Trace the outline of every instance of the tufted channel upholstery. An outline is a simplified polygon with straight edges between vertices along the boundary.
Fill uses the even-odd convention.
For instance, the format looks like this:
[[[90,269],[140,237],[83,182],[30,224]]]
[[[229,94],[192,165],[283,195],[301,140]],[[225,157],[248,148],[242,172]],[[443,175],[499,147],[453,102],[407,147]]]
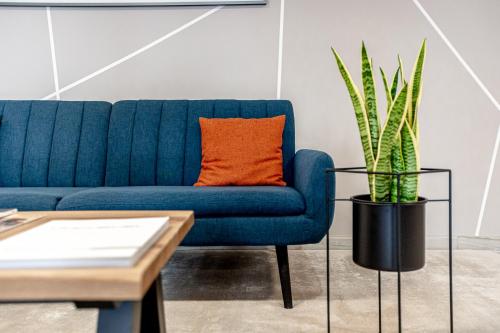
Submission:
[[[197,181],[201,164],[201,149],[199,117],[216,118],[242,117],[247,118],[260,118],[284,114],[288,117],[283,140],[284,172],[285,181],[293,181],[294,133],[294,122],[291,104],[286,101],[246,101],[224,100],[180,101],[120,101],[113,106],[109,131],[109,149],[106,177],[106,186],[149,185],[192,185]]]
[[[111,112],[111,104],[103,102],[68,102],[46,101],[0,101],[0,114],[1,118],[0,137],[0,187],[81,187],[104,186],[106,158],[108,125]]]
[[[120,101],[112,105],[106,102],[48,101],[0,101],[0,208],[16,207],[22,210],[150,209],[191,209],[195,211],[196,224],[183,243],[189,245],[227,245],[300,244],[320,241],[326,230],[325,217],[324,169],[334,166],[331,158],[324,153],[304,150],[295,153],[294,118],[291,102],[282,100],[256,101],[224,100],[140,100],[136,101]],[[199,117],[227,118],[231,117],[258,118],[287,115],[283,139],[284,178],[288,187],[224,187],[198,188],[192,187],[198,177],[201,164],[201,147]]]

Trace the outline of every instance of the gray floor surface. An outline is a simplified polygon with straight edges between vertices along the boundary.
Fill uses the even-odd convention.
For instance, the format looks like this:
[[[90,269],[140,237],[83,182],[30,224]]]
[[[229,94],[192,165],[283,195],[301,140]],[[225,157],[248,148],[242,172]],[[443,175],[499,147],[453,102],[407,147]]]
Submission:
[[[326,332],[325,252],[317,250],[290,250],[290,260],[295,307],[291,310],[283,309],[275,256],[272,250],[179,250],[163,272],[165,308],[168,333],[194,332]],[[456,250],[455,255],[455,332],[500,332],[500,254],[496,252],[475,250]],[[332,332],[376,332],[378,320],[377,307],[377,273],[352,264],[350,251],[334,251],[332,269]],[[426,267],[420,271],[402,274],[403,296],[403,332],[447,332],[449,328],[448,316],[447,251],[428,251]],[[0,304],[0,332],[73,333],[95,332],[97,314],[96,310],[76,310],[72,304],[61,303],[57,304]],[[383,272],[383,332],[393,332],[397,330],[396,309],[396,274]]]

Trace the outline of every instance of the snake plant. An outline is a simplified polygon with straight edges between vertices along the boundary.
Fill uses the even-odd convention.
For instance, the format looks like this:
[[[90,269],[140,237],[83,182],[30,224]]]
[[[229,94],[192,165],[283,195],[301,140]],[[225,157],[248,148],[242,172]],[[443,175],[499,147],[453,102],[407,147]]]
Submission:
[[[338,53],[332,48],[340,73],[345,83],[352,102],[359,130],[367,170],[373,172],[398,173],[419,171],[420,167],[419,150],[419,135],[417,111],[419,106],[422,88],[422,74],[426,50],[426,44],[424,39],[408,83],[404,78],[403,63],[398,55],[398,66],[390,84],[382,68],[380,70],[387,103],[385,122],[382,127],[378,110],[373,67],[372,61],[369,57],[364,43],[362,43],[361,54],[361,62],[363,93],[358,89],[344,63]],[[377,174],[369,174],[368,177],[371,200],[377,202],[396,202],[398,193],[396,176]],[[400,202],[412,202],[418,200],[418,188],[419,182],[418,175],[402,175],[400,179]],[[399,83],[401,87],[398,92]]]

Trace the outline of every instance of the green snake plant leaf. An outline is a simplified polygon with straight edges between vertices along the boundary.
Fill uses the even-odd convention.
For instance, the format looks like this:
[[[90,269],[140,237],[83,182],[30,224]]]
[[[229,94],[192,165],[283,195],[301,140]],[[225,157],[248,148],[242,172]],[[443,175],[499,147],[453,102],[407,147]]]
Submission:
[[[398,53],[397,59],[398,57],[398,63],[399,69],[401,76],[400,74],[401,80],[401,82],[404,83],[404,69],[402,60],[399,54]]]
[[[424,40],[421,47],[420,51],[414,66],[409,85],[410,85],[411,102],[409,108],[407,115],[408,121],[415,134],[416,134],[415,130],[417,118],[417,110],[420,102],[422,86],[422,74],[424,65],[426,50],[426,40]]]
[[[391,154],[391,158],[392,172],[395,173],[400,173],[405,171],[405,167],[403,154],[402,149],[401,135],[399,133],[392,148]],[[397,177],[392,177],[391,192],[391,202],[397,202]]]
[[[401,142],[401,137],[399,133],[397,138],[392,148],[391,157],[392,173],[398,173],[405,171],[404,159],[403,158]],[[391,201],[396,203],[397,199],[397,188],[398,186],[397,181],[397,177],[392,177],[391,194]],[[398,65],[398,70],[400,74],[400,80],[403,85],[407,83],[406,82],[404,72],[404,68],[402,60],[399,54],[397,55]]]
[[[405,84],[394,101],[389,112],[380,136],[378,150],[378,154],[374,164],[373,171],[380,172],[391,172],[391,154],[394,143],[403,125],[407,110],[407,105],[408,101],[407,97],[408,89],[408,85]],[[371,195],[373,201],[390,201],[391,183],[391,176],[385,175],[375,175],[372,180]]]
[[[403,172],[405,170],[401,147],[401,139],[399,133],[392,148],[391,155],[391,164],[393,173],[399,172]],[[391,93],[387,80],[386,76],[382,68],[380,68],[381,73],[387,100],[387,112],[389,112],[393,99]],[[391,187],[391,201],[395,202],[397,199],[397,179],[393,176]],[[398,70],[402,72],[402,63],[400,58],[398,54],[399,69]],[[401,80],[403,81],[403,76],[401,76]]]
[[[393,76],[391,88],[391,96],[393,100],[395,99],[397,92],[398,83],[400,71],[399,67],[394,74]]]
[[[348,90],[353,105],[361,139],[367,170],[373,170],[374,158],[371,140],[370,128],[365,106],[364,101],[359,91],[341,58],[336,51],[332,47],[332,51],[335,57],[340,73],[344,80]]]
[[[390,89],[388,85],[387,77],[386,77],[385,73],[381,67],[379,67],[382,78],[383,83],[386,96],[387,106],[387,113],[389,112],[391,104],[392,104],[392,97]]]
[[[365,108],[367,115],[370,128],[371,142],[374,157],[377,155],[377,148],[380,129],[380,123],[377,110],[376,94],[373,73],[371,60],[368,56],[364,42],[362,45],[362,79],[364,95],[365,104]]]
[[[416,139],[417,145],[419,144],[419,128],[418,115],[415,115],[414,122],[414,124],[412,128],[414,134]]]
[[[420,170],[420,160],[418,150],[418,143],[411,127],[407,119],[406,118],[404,124],[401,130],[401,149],[404,161],[406,172],[414,172]],[[418,200],[418,183],[419,179],[418,175],[406,175],[401,178],[401,190],[400,194],[401,202],[410,202]]]

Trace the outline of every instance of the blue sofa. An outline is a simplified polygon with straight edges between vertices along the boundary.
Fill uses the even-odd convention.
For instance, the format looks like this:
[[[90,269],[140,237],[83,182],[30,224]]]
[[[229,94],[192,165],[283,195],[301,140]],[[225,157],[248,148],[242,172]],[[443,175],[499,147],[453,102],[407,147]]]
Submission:
[[[187,246],[276,245],[285,307],[292,307],[288,266],[287,245],[315,243],[320,241],[326,233],[326,206],[324,169],[333,167],[332,159],[326,153],[310,150],[295,151],[293,108],[289,101],[279,100],[141,100],[137,101],[120,101],[116,103],[71,101],[0,101],[0,208],[14,207],[24,210],[195,210],[196,223],[182,244]],[[286,123],[283,135],[283,155],[285,187],[264,186],[232,187],[193,187],[200,171],[201,155],[199,117],[232,117],[259,118],[286,114]]]

